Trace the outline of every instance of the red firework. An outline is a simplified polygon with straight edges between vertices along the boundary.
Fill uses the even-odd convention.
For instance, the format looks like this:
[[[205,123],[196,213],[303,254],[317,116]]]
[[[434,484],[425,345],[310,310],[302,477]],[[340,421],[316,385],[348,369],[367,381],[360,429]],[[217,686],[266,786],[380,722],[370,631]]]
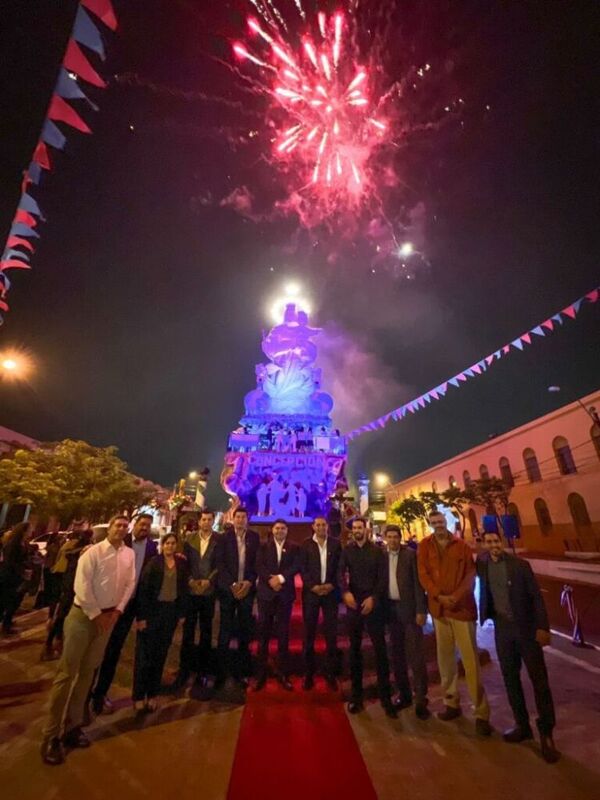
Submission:
[[[256,18],[248,18],[249,33],[262,50],[237,43],[232,46],[238,57],[257,66],[260,88],[273,99],[277,129],[273,142],[275,156],[297,166],[306,182],[322,193],[347,192],[353,195],[361,195],[367,182],[367,163],[373,150],[385,137],[388,126],[378,115],[368,69],[356,64],[354,48],[348,35],[348,21],[343,12],[339,11],[330,17],[321,11],[316,18],[318,34],[304,33],[300,47],[296,49],[284,38],[281,26],[261,25]]]

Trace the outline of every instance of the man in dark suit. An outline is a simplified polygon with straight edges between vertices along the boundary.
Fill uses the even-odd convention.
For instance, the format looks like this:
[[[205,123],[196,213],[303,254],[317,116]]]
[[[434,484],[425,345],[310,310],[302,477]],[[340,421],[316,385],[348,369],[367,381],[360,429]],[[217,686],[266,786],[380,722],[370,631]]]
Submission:
[[[401,710],[412,705],[413,697],[408,675],[408,664],[412,672],[415,698],[415,712],[417,717],[423,721],[431,717],[428,708],[428,679],[425,659],[422,626],[426,623],[427,605],[425,593],[418,580],[416,553],[409,547],[402,544],[402,535],[399,527],[395,525],[387,525],[385,534],[387,549],[386,555],[387,573],[386,616],[390,634],[393,669],[399,695],[393,703],[397,710]]]
[[[520,677],[521,663],[524,662],[532,682],[538,714],[537,725],[540,737],[542,756],[548,763],[555,763],[561,757],[553,742],[553,730],[555,723],[554,707],[542,648],[550,643],[549,623],[543,599],[531,567],[528,562],[504,551],[503,541],[498,533],[485,532],[483,541],[486,552],[478,557],[477,570],[480,580],[480,623],[488,619],[494,620],[496,648],[510,704],[515,718],[516,726],[504,734],[504,741],[517,743],[533,738],[528,712]]]
[[[272,535],[266,543],[260,547],[257,557],[257,565],[258,583],[257,587],[259,640],[258,663],[258,672],[255,687],[257,691],[264,687],[267,679],[269,647],[270,638],[275,634],[278,644],[277,678],[283,688],[289,691],[293,689],[289,676],[289,632],[292,610],[295,598],[295,590],[294,579],[299,570],[299,546],[287,540],[288,528],[285,520],[279,519],[272,524]]]
[[[184,686],[192,672],[196,673],[198,683],[205,686],[210,669],[212,638],[212,626],[215,604],[217,534],[213,533],[214,511],[205,508],[200,514],[199,529],[188,536],[184,544],[183,553],[188,562],[190,572],[189,595],[185,620],[183,627],[179,672],[175,683],[180,687]],[[195,645],[196,627],[199,627],[199,645]]]
[[[158,550],[156,542],[150,538],[153,518],[150,514],[140,514],[136,519],[131,533],[127,534],[124,540],[124,544],[133,549],[135,558],[135,571],[136,587],[130,600],[114,626],[104,654],[102,663],[98,673],[97,681],[91,695],[92,707],[95,713],[112,713],[113,709],[112,704],[107,695],[114,678],[117,666],[123,647],[136,616],[138,605],[138,590],[141,574],[146,564],[157,554]]]
[[[386,561],[384,552],[368,538],[365,518],[355,517],[352,522],[352,541],[342,550],[338,572],[338,581],[342,591],[342,599],[345,604],[350,640],[351,697],[347,707],[350,714],[357,714],[363,710],[363,668],[361,648],[364,627],[368,631],[375,653],[378,691],[381,703],[388,717],[397,718],[397,712],[392,703],[389,675],[389,663],[386,651],[384,606],[387,587]]]
[[[335,676],[337,657],[338,590],[337,585],[337,574],[341,552],[340,543],[328,535],[328,525],[325,516],[317,516],[313,522],[313,536],[305,541],[302,546],[300,565],[303,583],[304,656],[306,669],[303,687],[307,691],[314,687],[315,655],[314,647],[320,610],[322,612],[324,633],[326,644],[326,660],[327,666],[325,676],[327,684],[332,691],[338,690]]]
[[[253,621],[252,611],[256,585],[256,558],[260,540],[257,532],[248,529],[248,515],[246,509],[239,507],[233,515],[233,528],[222,535],[216,552],[217,586],[220,609],[220,624],[217,657],[217,677],[214,689],[222,688],[229,672],[228,663],[230,641],[236,628],[238,639],[238,662],[234,676],[239,683],[246,687],[251,673],[251,661],[249,647],[252,635]]]

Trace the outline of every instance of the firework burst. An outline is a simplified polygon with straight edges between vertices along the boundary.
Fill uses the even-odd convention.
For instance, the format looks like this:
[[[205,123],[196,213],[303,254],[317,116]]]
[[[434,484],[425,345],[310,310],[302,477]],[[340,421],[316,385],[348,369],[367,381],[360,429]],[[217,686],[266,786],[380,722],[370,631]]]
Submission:
[[[376,94],[369,68],[360,64],[351,34],[352,18],[340,10],[331,15],[319,12],[311,29],[300,1],[296,2],[304,28],[296,45],[289,37],[275,6],[263,4],[252,2],[262,18],[248,17],[249,42],[235,42],[233,49],[236,55],[252,69],[252,79],[271,100],[270,115],[275,134],[272,138],[273,156],[298,174],[298,189],[309,187],[325,200],[335,195],[337,203],[342,196],[349,200],[362,198],[369,184],[369,164],[374,151],[389,141],[389,126],[379,111],[383,101]]]

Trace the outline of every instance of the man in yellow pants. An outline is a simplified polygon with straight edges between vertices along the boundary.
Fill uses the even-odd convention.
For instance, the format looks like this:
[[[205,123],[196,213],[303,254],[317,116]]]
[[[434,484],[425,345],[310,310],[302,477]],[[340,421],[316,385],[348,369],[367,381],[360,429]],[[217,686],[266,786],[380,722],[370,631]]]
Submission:
[[[467,686],[475,712],[476,733],[481,736],[489,736],[492,730],[489,721],[489,707],[481,679],[476,637],[476,621],[477,615],[474,595],[475,567],[471,550],[464,541],[447,530],[446,519],[441,512],[432,512],[429,516],[429,523],[434,533],[422,540],[418,548],[418,569],[419,579],[428,596],[428,606],[434,621],[437,649],[437,659],[440,672],[445,708],[437,717],[445,722],[461,717],[458,673],[455,652],[458,647],[464,668]]]

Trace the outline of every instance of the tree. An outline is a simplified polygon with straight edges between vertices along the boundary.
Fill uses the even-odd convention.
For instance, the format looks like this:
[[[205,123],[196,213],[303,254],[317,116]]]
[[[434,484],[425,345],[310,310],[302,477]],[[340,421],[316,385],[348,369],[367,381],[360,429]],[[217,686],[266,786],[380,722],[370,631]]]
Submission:
[[[427,509],[423,501],[412,495],[404,499],[395,501],[390,507],[390,521],[397,521],[410,535],[411,531],[411,524],[418,520],[427,518]]]
[[[117,447],[97,448],[85,442],[66,439],[58,443],[44,444],[36,450],[18,449],[0,460],[0,500],[11,503],[30,504],[36,513],[42,516],[58,516],[64,523],[76,517],[85,517],[93,521],[105,519],[113,513],[131,509],[152,499],[157,487],[136,477],[127,470],[127,466],[117,455]]]
[[[500,512],[505,514],[509,503],[510,489],[501,479],[494,476],[489,478],[473,480],[465,490],[465,496],[470,503],[484,507],[487,514],[494,514],[498,517]]]
[[[454,511],[459,516],[460,531],[463,538],[466,528],[466,516],[464,512],[464,506],[469,504],[468,490],[462,489],[458,486],[454,485],[445,490],[441,494],[442,502]]]

